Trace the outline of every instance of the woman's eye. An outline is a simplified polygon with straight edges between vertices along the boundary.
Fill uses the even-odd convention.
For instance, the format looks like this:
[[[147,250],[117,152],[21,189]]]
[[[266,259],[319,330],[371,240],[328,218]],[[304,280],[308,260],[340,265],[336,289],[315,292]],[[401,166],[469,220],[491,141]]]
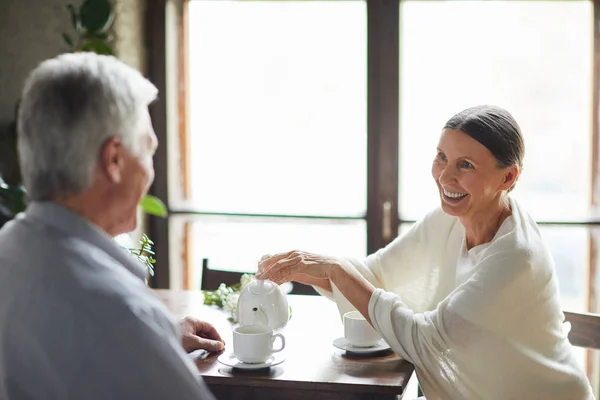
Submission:
[[[447,161],[447,159],[444,153],[440,152],[438,152],[436,158],[443,161]]]
[[[473,167],[473,166],[470,162],[466,161],[462,161],[460,165],[462,167],[460,168],[468,169],[472,169]]]

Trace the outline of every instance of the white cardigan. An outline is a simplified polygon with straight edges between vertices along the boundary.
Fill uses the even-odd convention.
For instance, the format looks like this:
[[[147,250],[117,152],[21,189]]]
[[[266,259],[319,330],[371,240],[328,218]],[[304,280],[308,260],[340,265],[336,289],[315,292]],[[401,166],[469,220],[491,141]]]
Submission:
[[[590,384],[572,354],[572,348],[562,327],[564,318],[560,305],[557,281],[551,256],[541,237],[535,221],[511,198],[512,215],[506,219],[491,242],[466,250],[464,229],[457,218],[448,215],[438,208],[414,225],[411,230],[365,260],[344,259],[378,288],[369,301],[369,315],[375,327],[397,354],[414,364],[419,381],[427,400],[498,399],[593,400]],[[337,302],[341,314],[353,308],[333,284],[333,293],[318,290]]]

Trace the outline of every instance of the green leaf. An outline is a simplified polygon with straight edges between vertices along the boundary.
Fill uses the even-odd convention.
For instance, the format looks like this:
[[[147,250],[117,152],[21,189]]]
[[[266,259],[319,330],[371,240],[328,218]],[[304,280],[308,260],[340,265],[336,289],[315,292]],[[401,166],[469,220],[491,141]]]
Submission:
[[[26,193],[24,187],[21,185],[11,186],[7,185],[0,177],[0,200],[3,205],[9,209],[15,215],[20,212],[25,210],[26,206]]]
[[[71,24],[75,30],[79,30],[80,28],[80,21],[79,16],[77,10],[72,4],[67,4],[66,8],[70,15]]]
[[[102,40],[98,39],[88,39],[82,46],[81,50],[84,51],[94,52],[98,54],[111,55],[115,55],[110,45],[106,42]]]
[[[27,206],[26,199],[26,191],[23,185],[19,185],[14,188],[15,197],[14,198],[13,206],[13,210],[16,214],[25,210]]]
[[[103,32],[107,31],[112,23],[113,19],[112,7],[108,0],[86,0],[81,6],[79,10],[79,15],[82,27],[88,32]]]
[[[62,36],[64,41],[70,48],[72,51],[75,47],[74,42],[70,35],[66,34],[68,33],[63,33]]]
[[[17,185],[9,188],[9,191],[11,199],[11,207],[12,211],[16,214],[25,210],[26,208],[26,203],[25,199],[26,197],[26,193],[25,188],[21,185]]]
[[[140,248],[125,248],[128,252],[132,254],[136,259],[145,265],[150,275],[154,277],[154,269],[153,265],[156,261],[152,256],[153,252],[151,246],[153,243],[146,234],[143,234],[139,242],[141,246]]]
[[[167,217],[167,209],[164,203],[158,198],[154,196],[150,195],[146,195],[141,201],[140,205],[145,213],[161,217]]]

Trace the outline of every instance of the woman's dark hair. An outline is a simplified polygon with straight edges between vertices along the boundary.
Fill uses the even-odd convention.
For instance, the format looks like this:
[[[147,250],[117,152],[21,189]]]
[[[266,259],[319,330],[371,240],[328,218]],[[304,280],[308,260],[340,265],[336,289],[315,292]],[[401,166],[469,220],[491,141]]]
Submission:
[[[444,129],[460,130],[471,137],[476,140],[484,146],[493,154],[501,168],[505,168],[515,164],[522,170],[525,147],[522,134],[519,125],[509,112],[499,107],[486,105],[480,105],[463,110],[455,115],[445,124]]]
[[[504,168],[513,165],[517,165],[521,168],[524,155],[524,143],[520,127],[516,121],[509,112],[499,107],[485,105],[481,105],[466,109],[456,114],[445,124],[444,129],[448,129],[459,130],[465,133],[486,147],[496,158],[500,167]]]

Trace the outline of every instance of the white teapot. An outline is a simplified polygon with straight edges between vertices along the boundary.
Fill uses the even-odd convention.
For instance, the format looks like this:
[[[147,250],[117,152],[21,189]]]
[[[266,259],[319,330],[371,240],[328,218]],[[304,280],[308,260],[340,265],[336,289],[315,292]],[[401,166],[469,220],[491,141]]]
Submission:
[[[289,319],[289,307],[286,296],[278,285],[272,281],[264,280],[255,280],[244,287],[238,298],[236,313],[237,313],[237,319],[240,325],[260,325],[267,326],[274,330],[279,329],[286,325]]]

